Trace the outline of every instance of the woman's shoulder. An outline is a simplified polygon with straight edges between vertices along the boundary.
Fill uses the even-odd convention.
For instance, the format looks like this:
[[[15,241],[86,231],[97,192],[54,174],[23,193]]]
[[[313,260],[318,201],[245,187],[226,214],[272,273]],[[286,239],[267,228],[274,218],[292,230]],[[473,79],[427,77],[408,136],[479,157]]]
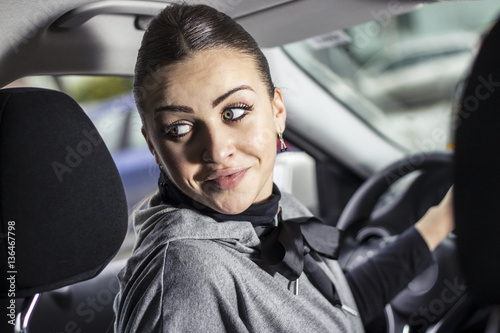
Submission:
[[[234,293],[234,289],[240,274],[247,271],[242,265],[241,254],[232,250],[213,240],[202,240],[184,239],[169,243],[168,247],[165,252],[165,257],[162,276],[163,284],[168,287],[165,296],[175,298],[177,293],[184,293],[188,289],[190,293],[189,298],[216,293],[220,296],[225,295],[228,297]]]
[[[122,281],[128,284],[142,284],[147,281],[148,289],[156,290],[162,286],[169,286],[169,293],[174,293],[176,289],[181,290],[185,287],[192,291],[195,286],[199,290],[203,290],[211,285],[220,284],[222,280],[230,280],[232,268],[236,266],[235,253],[216,241],[204,239],[177,239],[156,247],[155,251],[148,254],[142,253],[135,253],[129,260],[120,277]],[[132,289],[143,290],[143,287],[136,287]]]
[[[180,239],[169,242],[168,246],[165,251],[165,260],[168,264],[172,264],[175,268],[183,267],[190,268],[193,266],[208,266],[207,268],[211,267],[222,259],[226,259],[233,254],[225,248],[225,246],[214,240],[208,239]]]
[[[168,317],[172,322],[187,324],[185,313],[194,309],[208,311],[216,308],[218,298],[222,297],[227,298],[234,294],[234,280],[227,270],[228,257],[224,252],[221,246],[210,240],[180,239],[171,241],[160,246],[147,258],[143,257],[130,260],[126,270],[131,273],[126,276],[121,276],[121,293],[117,296],[116,307],[125,314],[131,313],[134,321],[145,322],[149,325],[161,325],[155,322]],[[121,315],[122,320],[126,320],[129,316]]]

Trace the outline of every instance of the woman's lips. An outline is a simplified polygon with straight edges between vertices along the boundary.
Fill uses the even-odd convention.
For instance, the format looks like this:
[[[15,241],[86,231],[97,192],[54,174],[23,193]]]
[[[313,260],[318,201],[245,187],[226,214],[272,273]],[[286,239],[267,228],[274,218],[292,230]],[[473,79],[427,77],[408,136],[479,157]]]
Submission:
[[[239,185],[239,184],[244,177],[246,173],[249,168],[229,168],[231,169],[226,169],[215,171],[206,177],[205,181],[216,187],[217,189],[222,190],[229,190],[234,188]]]

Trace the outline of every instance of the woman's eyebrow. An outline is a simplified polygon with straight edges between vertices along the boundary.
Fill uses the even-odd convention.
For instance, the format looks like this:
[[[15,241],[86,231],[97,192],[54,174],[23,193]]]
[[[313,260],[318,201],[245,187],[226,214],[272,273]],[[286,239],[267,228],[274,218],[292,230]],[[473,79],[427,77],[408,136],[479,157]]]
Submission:
[[[192,108],[185,106],[167,105],[163,105],[165,106],[160,106],[156,108],[155,107],[154,113],[160,112],[163,111],[182,112],[187,113],[193,113],[193,112]]]
[[[255,92],[254,89],[247,85],[241,85],[230,90],[214,100],[212,103],[212,107],[216,107],[218,105],[227,98],[234,93],[241,90],[250,90],[254,92]],[[156,108],[155,107],[154,113],[165,111],[180,112],[189,113],[193,113],[193,109],[189,107],[185,106],[173,105],[164,105]]]
[[[250,86],[246,85],[241,85],[230,90],[214,100],[212,103],[212,107],[215,107],[227,98],[232,94],[238,91],[247,89],[252,91],[255,92]]]

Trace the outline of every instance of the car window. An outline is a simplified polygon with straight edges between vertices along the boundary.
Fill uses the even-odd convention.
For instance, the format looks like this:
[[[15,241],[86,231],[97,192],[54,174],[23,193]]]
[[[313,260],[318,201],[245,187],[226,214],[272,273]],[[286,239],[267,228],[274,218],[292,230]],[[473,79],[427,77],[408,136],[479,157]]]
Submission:
[[[71,96],[82,108],[88,115],[98,130],[111,153],[115,154],[120,151],[126,149],[130,145],[128,129],[130,129],[131,123],[131,113],[137,113],[134,100],[131,94],[132,84],[132,78],[127,77],[99,76],[79,76],[75,75],[53,76],[45,75],[47,76],[31,76],[22,78],[8,85],[8,87],[36,87],[57,90],[61,91]]]
[[[481,38],[500,12],[500,3],[489,1],[477,2],[448,2],[422,6],[419,10],[393,17],[379,13],[372,13],[374,21],[286,45],[282,47],[292,60],[328,92],[390,142],[408,153],[421,151],[442,150],[453,147],[453,120],[452,113],[454,102],[458,99],[461,87],[480,44]]]
[[[90,114],[90,117],[100,134],[107,147],[112,154],[119,151],[123,149],[124,143],[124,133],[126,126],[126,122],[128,114],[124,112],[110,112],[106,110],[107,112],[96,115]]]
[[[142,122],[139,114],[136,108],[131,114],[129,125],[129,131],[130,135],[129,138],[128,143],[131,148],[143,148],[147,146],[145,139],[141,131],[142,126]]]

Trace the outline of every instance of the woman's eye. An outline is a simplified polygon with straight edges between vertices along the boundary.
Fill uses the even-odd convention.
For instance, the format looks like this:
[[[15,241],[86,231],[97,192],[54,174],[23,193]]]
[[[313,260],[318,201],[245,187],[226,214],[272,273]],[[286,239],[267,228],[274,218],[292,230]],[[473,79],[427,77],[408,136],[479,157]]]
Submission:
[[[246,109],[242,108],[238,108],[234,107],[236,108],[228,108],[223,111],[222,116],[224,120],[236,120],[240,118],[245,115]]]
[[[192,126],[188,124],[173,124],[165,129],[165,133],[170,136],[174,138],[178,138],[181,137],[190,132]]]

